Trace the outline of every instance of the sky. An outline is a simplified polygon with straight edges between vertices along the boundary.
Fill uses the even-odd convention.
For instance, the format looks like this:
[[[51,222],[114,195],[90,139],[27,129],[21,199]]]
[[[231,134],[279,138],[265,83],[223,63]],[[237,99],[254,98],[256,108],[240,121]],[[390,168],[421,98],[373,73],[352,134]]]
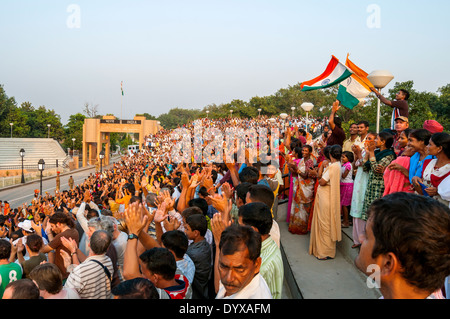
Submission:
[[[235,99],[247,101],[256,96],[271,96],[280,89],[314,78],[323,72],[333,54],[344,63],[348,52],[353,62],[370,74],[373,70],[389,70],[395,77],[383,91],[387,90],[397,82],[413,80],[415,90],[434,92],[449,83],[450,21],[448,17],[450,2],[441,0],[418,1],[350,0],[166,0],[162,1],[144,0],[89,0],[0,0],[0,82],[9,97],[14,97],[17,103],[30,102],[36,107],[43,105],[59,114],[64,125],[71,114],[82,112],[85,103],[97,105],[99,114],[113,114],[124,119],[132,119],[135,114],[146,112],[155,116],[166,113],[172,108],[203,109],[206,105],[228,103]],[[122,97],[120,87],[122,80],[124,92]]]

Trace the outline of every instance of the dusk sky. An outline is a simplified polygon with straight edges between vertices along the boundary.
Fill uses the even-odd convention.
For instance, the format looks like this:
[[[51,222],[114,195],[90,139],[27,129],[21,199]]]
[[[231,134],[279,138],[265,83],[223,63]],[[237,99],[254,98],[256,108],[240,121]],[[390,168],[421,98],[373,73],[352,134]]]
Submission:
[[[281,89],[318,76],[324,70],[333,54],[344,63],[348,52],[353,62],[369,73],[375,70],[389,70],[395,77],[385,91],[398,82],[413,80],[415,90],[433,92],[449,83],[450,22],[448,17],[450,2],[441,0],[419,1],[334,0],[320,1],[286,0],[198,0],[132,1],[102,0],[80,1],[48,0],[0,0],[0,85],[4,86],[7,95],[15,98],[18,104],[29,101],[36,107],[44,105],[60,114],[64,125],[70,115],[81,112],[86,102],[97,105],[100,114],[112,113],[120,118],[121,100],[120,82],[124,82],[123,119],[130,119],[137,113],[148,113],[157,116],[175,107],[194,109],[201,109],[210,104],[227,103],[234,99],[248,100],[255,96],[268,96]]]

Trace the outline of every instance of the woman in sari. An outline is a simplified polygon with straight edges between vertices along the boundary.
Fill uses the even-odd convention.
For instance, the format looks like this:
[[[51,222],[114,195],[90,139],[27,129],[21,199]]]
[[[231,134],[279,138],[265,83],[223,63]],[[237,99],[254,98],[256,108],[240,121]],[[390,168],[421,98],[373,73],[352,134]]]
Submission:
[[[290,181],[289,194],[288,201],[287,222],[291,221],[290,220],[291,211],[294,194],[294,186],[297,182],[297,178],[298,178],[297,174],[295,172],[297,169],[298,163],[300,162],[302,155],[301,147],[296,146],[298,147],[293,148],[293,151],[288,155],[286,159],[288,168],[289,168]]]
[[[366,144],[373,142],[377,136],[375,133],[368,133],[365,139],[365,143],[360,145],[355,144],[351,147],[355,155],[355,166],[357,169],[354,182],[354,186],[350,211],[350,215],[353,221],[352,232],[353,243],[352,248],[357,248],[361,246],[360,238],[365,232],[365,221],[361,219],[363,208],[365,194],[367,187],[369,174],[364,169],[364,164],[368,157],[366,150]]]
[[[380,132],[374,142],[370,142],[367,146],[368,154],[368,159],[364,165],[364,169],[369,172],[368,183],[365,194],[361,218],[367,222],[368,217],[367,213],[369,208],[373,201],[383,196],[385,187],[383,178],[384,172],[387,167],[396,157],[396,155],[392,147],[393,143],[393,135],[387,132]]]
[[[310,176],[310,172],[314,167],[315,163],[315,159],[312,154],[312,148],[309,144],[302,147],[302,157],[297,166],[293,171],[293,175],[296,175],[296,179],[293,185],[293,194],[288,231],[294,234],[308,234],[308,222],[311,209],[311,203],[314,197],[314,187],[315,181],[314,177]]]
[[[420,177],[422,176],[423,166],[425,160],[429,160],[435,158],[434,156],[427,153],[427,146],[431,137],[431,133],[425,129],[416,129],[411,131],[408,137],[408,145],[412,148],[415,153],[410,160],[409,177],[410,183],[414,185],[413,180],[414,176]]]
[[[319,182],[323,174],[324,170],[328,167],[329,163],[329,151],[331,147],[332,146],[326,146],[322,151],[323,156],[324,160],[318,162],[318,165],[314,169],[309,172],[310,177],[315,179],[314,191],[313,200],[311,204],[312,209],[310,211],[308,223],[308,232],[311,231],[312,219],[314,212],[315,198],[316,198],[315,194],[317,194],[317,190],[319,185]],[[314,155],[313,156],[316,158]]]
[[[384,191],[383,196],[397,192],[404,192],[413,193],[414,191],[412,186],[409,180],[409,173],[410,159],[414,152],[409,146],[406,146],[399,157],[390,163],[386,169],[383,177],[384,179],[385,190]]]
[[[450,181],[450,134],[442,132],[433,134],[427,147],[427,153],[435,157],[434,159],[426,160],[423,165],[423,169],[422,178],[418,177],[413,177],[413,182],[420,194],[432,197],[441,202],[448,207],[450,202],[448,196]],[[419,183],[423,184],[423,190]]]
[[[341,227],[340,202],[340,189],[341,169],[340,158],[341,160],[342,148],[338,145],[333,145],[330,149],[329,156],[330,164],[324,171],[318,185],[314,206],[314,210],[311,227],[309,254],[314,255],[318,260],[333,259],[336,253],[336,242],[342,240]]]

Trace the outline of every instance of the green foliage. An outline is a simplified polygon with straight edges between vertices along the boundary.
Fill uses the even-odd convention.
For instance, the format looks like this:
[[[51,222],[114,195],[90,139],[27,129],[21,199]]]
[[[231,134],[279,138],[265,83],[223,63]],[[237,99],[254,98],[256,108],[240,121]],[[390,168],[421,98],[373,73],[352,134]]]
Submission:
[[[333,103],[337,98],[338,85],[327,89],[302,92],[298,83],[281,89],[270,95],[261,97],[256,96],[247,101],[236,99],[220,105],[212,104],[206,106],[201,109],[185,109],[176,107],[157,117],[148,113],[137,114],[151,120],[158,120],[165,129],[174,129],[199,118],[226,118],[230,116],[230,110],[234,110],[231,116],[243,118],[257,118],[259,108],[262,116],[277,116],[281,113],[293,114],[291,108],[295,107],[294,116],[306,116],[305,112],[300,105],[305,102],[312,102],[315,106],[308,116],[319,118],[328,118]],[[47,137],[48,131],[47,124],[51,124],[50,137],[58,139],[65,148],[72,148],[72,138],[76,138],[75,148],[81,150],[83,122],[86,117],[101,117],[97,113],[97,105],[85,104],[82,112],[71,115],[67,124],[63,128],[59,115],[44,106],[35,107],[27,101],[18,106],[14,98],[6,95],[4,88],[0,84],[0,137],[10,137],[10,123],[14,123],[13,130],[13,137]],[[410,128],[422,127],[424,121],[428,119],[435,119],[441,123],[446,131],[450,131],[450,84],[439,88],[436,93],[428,92],[420,92],[415,89],[413,81],[396,82],[394,87],[386,93],[382,92],[387,98],[393,100],[399,89],[404,88],[410,92],[409,104],[410,108]],[[343,127],[348,133],[348,128],[351,123],[366,120],[370,123],[371,129],[375,131],[376,124],[377,98],[371,93],[365,101],[351,110],[343,107],[339,110],[338,115],[343,119]],[[392,113],[392,108],[381,103],[380,110],[380,130],[389,127]],[[110,138],[113,151],[119,143],[124,148],[133,143],[129,137],[119,133],[112,133]]]
[[[65,137],[64,139],[63,146],[66,150],[68,148],[72,149],[74,143],[75,150],[82,150],[83,128],[84,121],[86,118],[86,116],[80,113],[77,113],[70,116],[68,122],[64,128]],[[72,142],[72,138],[76,138],[75,143]]]
[[[425,120],[432,119],[436,119],[436,114],[430,106],[438,97],[435,93],[425,92],[419,92],[413,88],[414,82],[412,81],[407,81],[405,82],[397,82],[392,89],[389,90],[389,95],[390,99],[394,99],[397,92],[401,89],[405,89],[409,91],[410,95],[408,102],[409,106],[409,128],[422,128]],[[385,108],[384,117],[388,117],[390,122],[392,112],[392,108],[387,107],[389,111],[386,111],[386,106]]]
[[[173,129],[183,125],[198,118],[201,112],[200,110],[194,110],[196,109],[191,110],[179,108],[173,108],[167,113],[161,114],[158,118],[162,126],[166,129]]]
[[[147,113],[140,114],[136,114],[136,116],[143,116],[147,119],[145,120],[156,120],[158,119],[154,116],[146,112]]]

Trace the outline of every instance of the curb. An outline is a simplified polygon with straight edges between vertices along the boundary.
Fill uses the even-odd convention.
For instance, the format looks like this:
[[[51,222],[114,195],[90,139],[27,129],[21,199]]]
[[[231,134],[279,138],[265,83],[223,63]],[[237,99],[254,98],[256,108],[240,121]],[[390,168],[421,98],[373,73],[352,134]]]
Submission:
[[[38,183],[40,183],[40,179],[35,179],[37,180],[30,181],[23,184],[21,183],[6,187],[0,189],[0,193],[3,191],[9,190],[23,186]],[[95,168],[95,165],[90,165],[60,174],[60,176],[65,176],[80,172],[94,168]],[[50,180],[56,178],[56,175],[52,176],[42,177],[42,181]],[[114,164],[114,162],[104,167],[104,169],[105,169]],[[111,160],[113,160],[112,157]]]

